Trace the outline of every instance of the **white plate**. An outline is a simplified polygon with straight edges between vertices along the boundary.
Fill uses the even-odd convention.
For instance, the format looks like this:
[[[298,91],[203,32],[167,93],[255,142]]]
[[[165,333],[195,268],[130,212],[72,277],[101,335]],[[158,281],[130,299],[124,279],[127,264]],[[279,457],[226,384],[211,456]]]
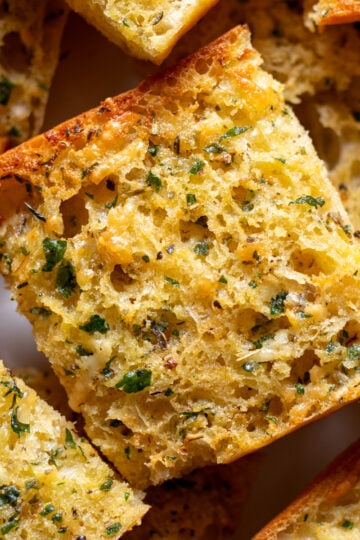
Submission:
[[[247,540],[278,512],[285,507],[308,481],[342,450],[358,437],[360,421],[360,408],[358,404],[353,404],[328,417],[276,442],[260,451],[260,463],[246,506],[239,511],[240,519],[236,540]],[[45,124],[46,129],[92,107],[97,106],[100,100],[132,87],[154,68],[148,65],[128,57],[75,15],[71,15],[66,28],[63,44],[63,56],[56,74],[50,97]],[[9,300],[10,296],[0,280],[0,355],[8,366],[43,365],[46,361],[42,355],[36,351],[29,324],[15,312],[15,304]]]

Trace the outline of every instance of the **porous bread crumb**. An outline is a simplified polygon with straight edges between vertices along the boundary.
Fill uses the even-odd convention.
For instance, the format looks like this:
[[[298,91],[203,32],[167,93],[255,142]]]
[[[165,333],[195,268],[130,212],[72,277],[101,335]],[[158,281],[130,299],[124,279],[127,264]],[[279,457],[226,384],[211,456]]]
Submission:
[[[282,96],[281,85],[260,68],[261,58],[251,45],[247,28],[235,29],[168,71],[119,96],[0,157],[1,266],[22,311],[32,323],[39,348],[46,353],[68,393],[71,406],[84,415],[87,432],[97,446],[135,486],[157,483],[207,464],[229,462],[359,397],[359,282],[360,254],[345,212],[308,137]]]
[[[169,0],[165,1],[153,0],[96,0],[67,0],[70,6],[111,40],[133,56],[159,64],[166,58],[179,38],[187,32],[218,0]]]
[[[1,437],[0,460],[0,535],[10,540],[26,539],[37,540],[59,537],[69,540],[85,537],[89,540],[96,540],[119,537],[139,523],[148,508],[141,500],[140,495],[119,479],[109,467],[104,463],[86,440],[77,436],[72,424],[38,397],[34,391],[9,373],[0,361],[0,429]]]
[[[221,0],[197,26],[178,45],[170,59],[171,61],[198,48],[239,22],[245,22],[249,24],[253,37],[254,46],[261,54],[264,60],[264,68],[284,84],[284,92],[286,100],[295,106],[295,111],[303,125],[309,130],[318,154],[326,163],[332,183],[338,189],[355,231],[359,234],[360,228],[360,200],[359,177],[360,133],[360,105],[359,101],[360,89],[360,31],[356,25],[345,25],[327,28],[319,34],[308,30],[304,24],[304,2],[297,0],[286,2],[282,0],[250,0],[245,3],[240,3],[236,0]]]
[[[41,129],[51,81],[58,61],[61,36],[68,10],[67,6],[60,0],[12,0],[8,2],[0,2],[0,152],[5,150],[17,144],[38,133]]]
[[[294,538],[318,540],[357,540],[360,536],[360,442],[357,441],[334,461],[330,466],[313,481],[295,501],[258,533],[253,540],[290,540]]]

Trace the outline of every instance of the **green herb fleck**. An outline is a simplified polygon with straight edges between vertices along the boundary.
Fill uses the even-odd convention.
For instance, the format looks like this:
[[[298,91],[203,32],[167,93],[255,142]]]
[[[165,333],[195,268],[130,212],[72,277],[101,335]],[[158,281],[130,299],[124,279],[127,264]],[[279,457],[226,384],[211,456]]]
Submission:
[[[329,354],[335,350],[336,348],[336,343],[335,343],[332,341],[330,341],[327,345],[325,351]]]
[[[270,300],[270,314],[273,316],[278,316],[284,313],[285,311],[285,301],[287,297],[288,293],[286,291],[282,291]]]
[[[306,204],[315,208],[324,206],[325,202],[324,198],[318,197],[314,197],[310,195],[304,195],[289,203],[290,204]]]
[[[62,522],[63,518],[61,513],[60,512],[56,512],[56,513],[52,515],[51,519],[53,523],[58,523]]]
[[[352,360],[356,360],[360,359],[360,343],[356,343],[347,349],[347,357]]]
[[[42,516],[46,516],[55,511],[55,506],[53,504],[49,503],[40,511],[40,515]]]
[[[97,161],[90,166],[84,169],[83,170],[81,174],[81,179],[83,179],[89,175],[99,164]]]
[[[258,286],[256,282],[253,280],[251,280],[248,284],[249,287],[253,289],[257,287]]]
[[[152,173],[150,170],[146,178],[146,184],[151,187],[156,191],[160,191],[160,190],[162,187],[162,183],[159,177]]]
[[[353,529],[354,525],[355,524],[351,521],[347,519],[344,519],[344,520],[341,526],[344,528],[349,529],[349,530]]]
[[[258,252],[255,250],[252,255],[253,259],[257,261],[258,262],[262,261],[261,260],[261,258]]]
[[[124,452],[127,459],[130,459],[131,449],[128,445],[126,448],[125,446]]]
[[[108,536],[112,536],[116,534],[121,529],[122,525],[118,522],[115,523],[105,528],[106,534]]]
[[[147,151],[152,157],[156,157],[160,145],[155,145],[151,144],[151,146],[150,144]]]
[[[9,101],[11,94],[13,87],[14,89],[14,84],[7,78],[3,76],[2,76],[0,80],[0,104],[3,105],[7,105]]]
[[[16,126],[12,126],[8,131],[8,135],[14,137],[19,137],[21,136],[21,132],[20,131]]]
[[[15,516],[16,517],[13,517],[4,525],[0,528],[0,533],[5,536],[6,534],[15,528],[19,525],[20,520]]]
[[[144,255],[143,254],[142,259],[145,263],[149,263],[150,261],[150,259],[148,255]]]
[[[110,368],[111,364],[114,360],[116,357],[116,355],[115,355],[109,359],[105,364],[104,368],[101,370],[101,374],[106,377],[112,376],[111,375],[115,372]]]
[[[20,422],[18,419],[17,415],[18,407],[16,409],[12,411],[11,418],[11,427],[13,431],[14,432],[20,436],[21,433],[29,433],[30,431],[30,424]]]
[[[254,345],[256,349],[261,349],[263,345],[263,343],[274,338],[275,334],[274,333],[270,333],[263,336],[262,336],[257,340],[253,341],[253,345]]]
[[[0,507],[7,505],[14,507],[16,506],[18,499],[20,495],[20,490],[14,485],[4,485],[0,487]]]
[[[287,163],[286,162],[286,159],[281,157],[279,157],[275,158],[275,159],[283,164]]]
[[[187,192],[186,197],[187,206],[191,206],[197,203],[196,195],[192,193],[188,193]]]
[[[30,309],[29,312],[34,315],[38,315],[43,317],[47,317],[50,316],[52,312],[48,309],[43,307],[34,307]]]
[[[251,129],[251,126],[245,126],[241,127],[239,126],[233,126],[235,127],[231,128],[224,134],[220,137],[219,141],[237,136],[242,134]]]
[[[299,311],[298,313],[297,311],[297,315],[296,313],[297,318],[302,319],[307,319],[312,317],[312,315],[310,314],[308,314],[303,311]]]
[[[179,282],[176,280],[170,277],[166,276],[165,275],[164,280],[165,282],[173,286],[179,287],[177,286],[179,286]]]
[[[207,256],[209,253],[209,245],[207,241],[206,240],[196,243],[193,250],[195,254],[200,255]]]
[[[253,210],[254,208],[254,204],[252,202],[248,201],[244,201],[242,204],[241,208],[243,212],[247,213]]]
[[[174,394],[174,392],[171,388],[167,388],[164,394],[167,398],[168,397]]]
[[[221,145],[215,142],[209,145],[202,149],[206,152],[209,153],[219,154],[225,151],[225,148]]]
[[[125,374],[121,380],[114,386],[117,388],[121,388],[124,392],[129,393],[135,393],[141,391],[146,387],[150,386],[151,382],[152,372],[146,369],[139,369],[135,370],[132,370]]]
[[[77,286],[75,271],[74,267],[70,261],[62,261],[58,269],[56,280],[56,290],[65,298],[69,298],[74,292]]]
[[[108,209],[114,208],[116,206],[118,199],[118,195],[117,193],[113,200],[109,203],[105,204],[105,208]]]
[[[268,415],[269,416],[265,416],[264,419],[266,419],[266,420],[274,423],[278,423],[278,418],[274,416]]]
[[[76,444],[73,438],[73,436],[71,432],[67,427],[65,430],[65,446],[68,448],[76,448],[77,445]]]
[[[125,491],[124,496],[126,503],[129,499],[131,495],[130,492],[126,492]]]
[[[52,271],[56,264],[62,260],[66,251],[67,247],[67,242],[64,240],[58,240],[46,237],[43,241],[42,244],[46,262],[42,268],[42,272],[48,272]]]
[[[195,175],[199,173],[203,168],[205,166],[205,162],[200,160],[199,160],[189,169],[189,173],[192,175]]]
[[[81,345],[76,346],[75,350],[79,356],[92,356],[94,353],[91,351],[85,348],[80,344]]]
[[[127,20],[125,19],[123,19],[122,22],[123,25],[127,27],[131,27],[130,26]]]
[[[78,327],[82,330],[90,334],[95,334],[93,333],[98,332],[102,334],[106,334],[109,330],[110,328],[108,324],[104,318],[96,314],[91,316],[87,323]]]
[[[111,490],[113,484],[113,480],[112,479],[108,479],[100,486],[100,490],[104,492],[107,492]]]
[[[296,383],[295,386],[296,393],[300,395],[304,395],[305,391],[305,387],[300,383]]]
[[[227,284],[228,282],[227,278],[223,275],[221,275],[218,281],[220,282],[218,283]]]

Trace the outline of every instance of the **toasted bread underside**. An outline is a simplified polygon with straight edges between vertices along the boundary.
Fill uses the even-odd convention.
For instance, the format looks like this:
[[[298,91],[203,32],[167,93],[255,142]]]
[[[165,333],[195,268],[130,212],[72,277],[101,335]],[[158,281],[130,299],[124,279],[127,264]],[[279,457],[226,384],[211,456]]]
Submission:
[[[318,27],[332,25],[355,22],[360,20],[360,2],[357,0],[319,0],[313,7],[308,16],[311,21]]]
[[[133,56],[159,64],[164,60],[180,37],[186,33],[218,0],[168,0],[164,2],[157,0],[142,0],[138,1],[130,0],[67,0],[71,7],[80,14],[112,41],[116,43]]]
[[[303,2],[285,2],[281,0],[250,0],[245,3],[240,3],[236,0],[221,0],[189,34],[179,43],[170,59],[174,59],[175,55],[183,55],[212,40],[238,22],[245,21],[249,24],[252,33],[254,46],[261,54],[264,60],[264,68],[284,84],[284,92],[286,100],[295,105],[295,111],[304,126],[309,130],[317,151],[321,158],[325,160],[332,183],[339,191],[345,207],[356,232],[360,231],[360,196],[359,173],[360,138],[360,32],[355,25],[342,25],[327,27],[322,33],[315,33],[305,27]]]
[[[62,0],[13,0],[9,2],[2,2],[0,6],[0,152],[38,133],[41,128],[51,80],[57,64],[61,37],[68,9]]]
[[[296,500],[257,534],[253,540],[283,540],[297,538],[310,538],[314,540],[329,540],[358,539],[360,534],[360,441],[357,441],[343,453],[312,482]]]
[[[108,538],[112,536],[119,537],[138,523],[148,508],[127,484],[118,480],[111,469],[103,462],[88,442],[75,434],[72,424],[38,397],[35,392],[8,372],[0,361],[0,402],[1,428],[0,471],[0,535],[10,539],[26,538],[30,540],[39,540],[58,537],[69,539],[84,537],[95,540]]]
[[[124,540],[224,540],[232,538],[245,511],[245,502],[248,496],[252,482],[256,473],[258,460],[256,455],[250,455],[228,465],[216,465],[197,470],[183,478],[170,480],[159,486],[151,486],[147,491],[145,500],[151,508],[144,518],[140,527],[135,528],[124,536]]]
[[[44,351],[67,390],[72,408],[84,414],[87,433],[128,479],[139,486],[162,481],[202,465],[233,460],[360,396],[358,324],[360,254],[345,212],[308,137],[285,102],[278,82],[260,68],[261,59],[250,43],[248,29],[238,27],[167,72],[112,100],[0,156],[1,267],[23,312],[32,323],[39,348]]]

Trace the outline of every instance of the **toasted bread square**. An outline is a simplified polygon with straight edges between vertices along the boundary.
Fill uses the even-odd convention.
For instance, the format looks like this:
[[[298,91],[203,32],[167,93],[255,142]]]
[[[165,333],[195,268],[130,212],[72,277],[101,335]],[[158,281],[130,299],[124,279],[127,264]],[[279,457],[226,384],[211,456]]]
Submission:
[[[138,486],[161,482],[203,465],[232,461],[359,397],[359,282],[360,254],[347,215],[308,136],[284,100],[281,85],[260,68],[261,58],[251,45],[247,28],[236,28],[161,75],[157,75],[126,94],[104,101],[102,105],[0,156],[1,266],[21,310],[31,320],[39,348],[48,356],[67,391],[72,408],[84,415],[87,433],[130,482]]]
[[[0,473],[0,535],[10,539],[26,538],[32,540],[54,538],[58,536],[68,539],[85,537],[89,540],[107,539],[112,536],[118,538],[140,522],[148,507],[141,502],[141,498],[106,465],[86,440],[77,436],[73,425],[46,403],[38,397],[35,391],[10,374],[0,361],[0,410],[1,422]]]
[[[61,37],[68,9],[65,3],[60,0],[13,0],[9,2],[2,2],[0,6],[0,152],[15,145],[38,133],[42,125],[50,85],[58,60]]]
[[[159,64],[164,60],[180,37],[186,33],[218,0],[168,0],[164,2],[157,0],[141,0],[136,2],[127,0],[67,0],[71,7],[112,41],[120,46],[133,56]]]

